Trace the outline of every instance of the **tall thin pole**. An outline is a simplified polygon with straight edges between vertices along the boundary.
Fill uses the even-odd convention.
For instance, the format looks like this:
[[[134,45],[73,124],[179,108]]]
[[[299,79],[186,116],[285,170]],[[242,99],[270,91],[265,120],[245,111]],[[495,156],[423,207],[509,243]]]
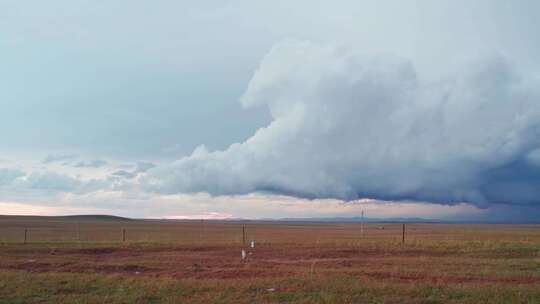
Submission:
[[[405,242],[405,223],[403,223],[402,226],[402,244],[406,243]]]
[[[122,230],[122,241],[125,242],[126,238],[126,230],[124,227]]]
[[[244,223],[242,228],[243,238],[243,245],[247,244],[246,243],[246,226]]]
[[[24,230],[24,244],[28,243],[27,242],[27,234],[28,230],[26,227]]]

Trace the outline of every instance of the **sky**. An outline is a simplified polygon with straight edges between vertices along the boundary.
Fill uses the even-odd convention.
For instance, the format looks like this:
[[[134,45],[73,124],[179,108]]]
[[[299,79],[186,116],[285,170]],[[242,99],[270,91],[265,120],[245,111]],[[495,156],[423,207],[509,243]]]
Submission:
[[[94,1],[72,0],[32,1],[0,0],[0,214],[111,214],[134,217],[165,218],[238,218],[355,217],[365,211],[367,217],[418,217],[455,220],[540,221],[540,56],[540,3],[536,1],[462,1],[205,1]]]

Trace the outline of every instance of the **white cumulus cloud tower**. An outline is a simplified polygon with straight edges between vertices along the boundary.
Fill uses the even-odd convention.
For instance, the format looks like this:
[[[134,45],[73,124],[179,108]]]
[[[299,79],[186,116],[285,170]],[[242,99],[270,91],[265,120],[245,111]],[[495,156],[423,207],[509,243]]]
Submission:
[[[457,74],[443,80],[431,81],[419,80],[412,61],[388,55],[366,56],[347,49],[298,41],[285,41],[274,46],[264,58],[240,100],[245,107],[266,106],[271,113],[272,122],[244,142],[232,144],[227,150],[209,152],[201,145],[191,156],[180,159],[171,164],[150,170],[142,182],[146,189],[162,193],[205,192],[216,195],[265,191],[309,198],[335,198],[347,200],[362,198],[427,201],[444,203],[469,202],[482,206],[493,203],[535,204],[539,199],[540,163],[538,159],[540,143],[540,81],[530,75],[524,75],[503,57],[497,56],[465,66]]]

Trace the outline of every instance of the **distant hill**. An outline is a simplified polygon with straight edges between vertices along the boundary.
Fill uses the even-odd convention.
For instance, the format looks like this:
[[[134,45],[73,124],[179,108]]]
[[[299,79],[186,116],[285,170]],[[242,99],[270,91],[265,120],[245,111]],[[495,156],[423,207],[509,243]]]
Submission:
[[[122,217],[110,215],[79,215],[57,216],[40,216],[6,215],[0,215],[0,220],[4,219],[6,220],[11,219],[11,220],[15,219],[20,220],[53,220],[74,221],[132,221],[133,219]]]

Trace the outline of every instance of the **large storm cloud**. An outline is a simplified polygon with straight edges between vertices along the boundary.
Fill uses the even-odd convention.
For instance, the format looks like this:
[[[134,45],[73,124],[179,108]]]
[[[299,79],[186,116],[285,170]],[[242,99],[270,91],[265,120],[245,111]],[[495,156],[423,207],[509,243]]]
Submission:
[[[522,204],[536,204],[540,198],[540,81],[532,75],[527,75],[502,56],[495,56],[456,68],[458,72],[441,80],[420,79],[411,61],[388,55],[366,56],[351,50],[296,41],[286,41],[274,46],[264,58],[240,100],[245,107],[266,106],[272,115],[272,122],[242,143],[235,143],[225,150],[209,152],[204,146],[197,148],[192,155],[178,160],[171,164],[152,169],[142,181],[147,189],[161,193],[206,192],[215,195],[230,195],[254,192],[271,192],[309,198],[409,200],[445,203],[469,202],[483,207],[493,203]]]

